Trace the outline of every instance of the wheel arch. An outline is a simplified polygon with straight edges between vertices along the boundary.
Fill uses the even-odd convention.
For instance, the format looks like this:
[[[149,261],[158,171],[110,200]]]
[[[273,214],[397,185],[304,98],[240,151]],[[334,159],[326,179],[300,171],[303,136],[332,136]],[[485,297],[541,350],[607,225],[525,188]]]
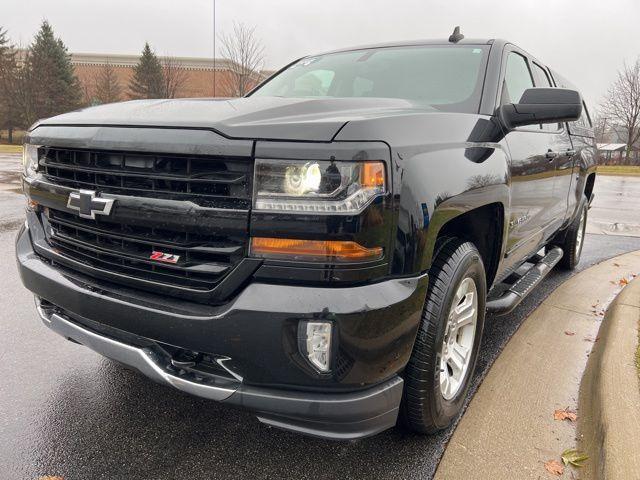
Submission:
[[[430,225],[424,255],[425,269],[429,268],[440,242],[444,238],[453,237],[468,241],[474,244],[482,257],[485,268],[487,280],[487,287],[490,288],[497,274],[506,242],[505,235],[507,231],[505,223],[505,203],[501,201],[496,201],[464,209],[444,205],[436,209],[433,220]]]

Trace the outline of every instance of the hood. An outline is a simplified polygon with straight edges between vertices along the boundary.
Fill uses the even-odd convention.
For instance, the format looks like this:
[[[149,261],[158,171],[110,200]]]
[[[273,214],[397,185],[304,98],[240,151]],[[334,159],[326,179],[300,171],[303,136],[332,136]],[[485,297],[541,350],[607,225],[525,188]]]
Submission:
[[[200,128],[213,129],[228,137],[236,138],[321,141],[331,141],[345,123],[354,120],[420,111],[426,111],[424,106],[419,107],[406,100],[378,98],[313,98],[247,97],[234,99],[185,99],[163,100],[139,100],[93,107],[64,114],[41,121],[37,125],[103,125]]]

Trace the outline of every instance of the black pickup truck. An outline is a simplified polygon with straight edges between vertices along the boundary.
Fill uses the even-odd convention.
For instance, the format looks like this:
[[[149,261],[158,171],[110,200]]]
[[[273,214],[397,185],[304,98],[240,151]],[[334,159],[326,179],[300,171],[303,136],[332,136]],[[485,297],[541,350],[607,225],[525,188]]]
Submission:
[[[501,40],[470,40],[454,34],[450,39],[369,46],[304,57],[276,73],[244,98],[134,101],[85,109],[41,121],[29,129],[24,152],[24,190],[27,197],[26,221],[17,238],[17,257],[23,283],[35,294],[37,309],[45,325],[58,334],[182,391],[249,409],[264,423],[307,434],[338,439],[361,438],[401,423],[418,432],[430,433],[448,426],[460,412],[474,369],[486,317],[510,312],[555,265],[571,270],[579,262],[595,176],[595,148],[591,121],[580,94],[557,73],[515,45]]]

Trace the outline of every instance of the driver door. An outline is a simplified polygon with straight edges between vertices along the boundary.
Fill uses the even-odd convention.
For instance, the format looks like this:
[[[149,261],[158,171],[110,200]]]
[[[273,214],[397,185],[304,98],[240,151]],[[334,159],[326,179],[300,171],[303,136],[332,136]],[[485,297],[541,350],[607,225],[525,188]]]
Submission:
[[[508,222],[508,241],[504,268],[515,267],[538,250],[551,231],[554,215],[554,178],[556,166],[556,156],[550,132],[538,125],[517,128],[506,135],[506,141],[510,155],[510,166],[511,198]],[[501,98],[501,104],[518,103],[525,90],[535,86],[531,63],[526,54],[513,47],[505,51],[502,68],[503,74]]]

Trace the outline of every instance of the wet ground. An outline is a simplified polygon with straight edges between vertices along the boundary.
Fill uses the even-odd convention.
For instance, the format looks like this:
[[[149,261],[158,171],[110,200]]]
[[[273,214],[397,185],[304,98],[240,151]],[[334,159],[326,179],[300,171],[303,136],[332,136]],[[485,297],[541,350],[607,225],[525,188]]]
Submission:
[[[589,214],[588,233],[597,233],[609,235],[615,235],[640,236],[640,176],[629,176],[625,177],[600,175],[597,179],[594,190],[595,197]]]
[[[333,478],[431,478],[453,429],[428,438],[392,429],[373,438],[353,443],[337,443],[303,437],[260,425],[251,414],[187,395],[160,385],[57,336],[40,324],[30,295],[20,284],[14,259],[13,244],[24,202],[21,196],[10,191],[0,191],[0,280],[0,326],[2,378],[0,382],[0,477],[10,479],[36,479],[44,475],[59,475],[68,480],[129,479],[300,478],[318,479]],[[530,312],[570,274],[554,271],[510,316],[488,319],[483,338],[483,345],[471,395],[507,341]],[[640,237],[587,235],[580,269],[624,252],[640,249]]]

